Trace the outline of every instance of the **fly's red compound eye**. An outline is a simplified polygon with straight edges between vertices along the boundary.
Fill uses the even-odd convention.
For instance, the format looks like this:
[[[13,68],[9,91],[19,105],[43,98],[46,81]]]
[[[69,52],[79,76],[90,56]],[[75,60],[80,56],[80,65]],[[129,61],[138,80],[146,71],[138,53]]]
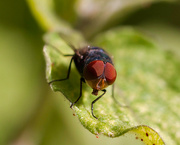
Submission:
[[[113,84],[116,78],[117,74],[115,69],[113,65],[112,64],[107,62],[105,66],[105,72],[104,72],[106,80],[107,80],[108,85],[109,85]]]
[[[99,60],[97,60],[90,62],[85,68],[83,74],[84,74],[84,78],[87,80],[92,80],[96,79],[103,74],[104,68],[104,62]]]

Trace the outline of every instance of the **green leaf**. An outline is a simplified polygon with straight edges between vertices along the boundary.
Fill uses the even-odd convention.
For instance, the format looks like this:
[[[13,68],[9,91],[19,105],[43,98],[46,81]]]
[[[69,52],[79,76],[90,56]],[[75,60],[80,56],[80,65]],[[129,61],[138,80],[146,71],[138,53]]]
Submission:
[[[154,138],[152,142],[162,142],[158,144],[164,144],[159,135],[155,131],[148,127],[144,126],[140,129],[136,130],[136,126],[145,125],[151,126],[161,134],[166,143],[171,144],[177,144],[174,142],[179,142],[178,137],[178,132],[177,127],[180,114],[177,112],[179,96],[180,85],[179,72],[180,74],[179,62],[169,53],[158,48],[153,42],[149,41],[149,38],[142,35],[142,34],[131,28],[124,29],[117,29],[108,32],[96,38],[95,44],[104,48],[113,55],[115,65],[118,75],[115,85],[115,95],[117,100],[122,104],[129,106],[130,107],[121,107],[116,103],[114,101],[111,96],[111,87],[108,87],[106,95],[97,102],[94,106],[94,114],[99,118],[97,119],[93,118],[91,114],[91,102],[97,97],[92,95],[91,96],[92,89],[85,84],[83,84],[83,97],[72,107],[84,127],[94,134],[103,134],[112,137],[116,137],[122,135],[130,130],[137,135],[140,131],[140,138],[144,139],[144,143],[149,141],[149,138],[144,137],[141,130],[148,130],[148,132],[153,132],[157,135],[153,135],[150,138]],[[47,66],[47,79],[48,81],[56,79],[65,78],[67,74],[70,58],[62,56],[54,47],[49,46],[45,46],[44,50]],[[70,102],[74,102],[79,95],[80,77],[74,65],[73,64],[69,80],[53,83],[51,86],[54,91],[60,91]],[[50,33],[45,37],[51,44],[59,49],[63,54],[73,54],[73,52],[69,46],[55,33]],[[127,136],[130,132],[126,134]]]

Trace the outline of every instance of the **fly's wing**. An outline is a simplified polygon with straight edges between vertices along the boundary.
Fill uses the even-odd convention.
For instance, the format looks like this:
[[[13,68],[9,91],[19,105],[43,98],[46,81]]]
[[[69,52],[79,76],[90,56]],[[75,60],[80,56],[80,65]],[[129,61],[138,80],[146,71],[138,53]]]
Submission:
[[[74,53],[74,51],[75,47],[69,43],[66,42],[64,37],[62,34],[62,37],[59,33],[53,32],[51,32],[46,34],[45,33],[44,38],[45,44],[52,47],[52,49],[53,49],[62,55],[71,55],[69,54],[73,55]]]
[[[87,46],[87,42],[81,37],[77,35],[76,37],[72,35],[70,36],[66,36],[68,35],[58,32],[51,32],[47,33],[45,36],[44,34],[44,39],[45,43],[54,47],[56,47],[55,50],[56,48],[59,52],[60,50],[61,49],[57,49],[61,46],[60,41],[58,40],[62,40],[73,50],[73,54],[76,50],[77,49],[84,47],[82,46]],[[61,51],[60,53],[62,53]]]

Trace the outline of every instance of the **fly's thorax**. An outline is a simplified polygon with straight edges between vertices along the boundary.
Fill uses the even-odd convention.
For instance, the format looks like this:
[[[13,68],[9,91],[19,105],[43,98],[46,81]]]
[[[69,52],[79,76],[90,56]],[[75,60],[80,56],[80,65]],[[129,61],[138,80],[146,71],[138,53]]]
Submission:
[[[106,51],[105,52],[102,48],[96,47],[90,47],[88,50],[88,52],[85,58],[84,57],[85,61],[85,66],[89,64],[91,62],[96,60],[100,60],[104,62],[108,62],[112,64],[113,64],[112,61],[112,60]]]

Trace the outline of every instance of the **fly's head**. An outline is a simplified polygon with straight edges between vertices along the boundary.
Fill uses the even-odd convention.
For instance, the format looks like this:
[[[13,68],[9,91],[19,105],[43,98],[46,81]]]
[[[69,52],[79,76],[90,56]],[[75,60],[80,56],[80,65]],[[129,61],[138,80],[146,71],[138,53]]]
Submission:
[[[112,85],[116,79],[117,74],[115,69],[113,65],[112,64],[108,62],[104,62],[100,60],[96,60],[89,63],[89,64],[85,66],[83,73],[84,78],[89,86],[93,89],[93,90],[92,94],[97,95],[98,95],[98,91],[102,90],[110,85]]]

